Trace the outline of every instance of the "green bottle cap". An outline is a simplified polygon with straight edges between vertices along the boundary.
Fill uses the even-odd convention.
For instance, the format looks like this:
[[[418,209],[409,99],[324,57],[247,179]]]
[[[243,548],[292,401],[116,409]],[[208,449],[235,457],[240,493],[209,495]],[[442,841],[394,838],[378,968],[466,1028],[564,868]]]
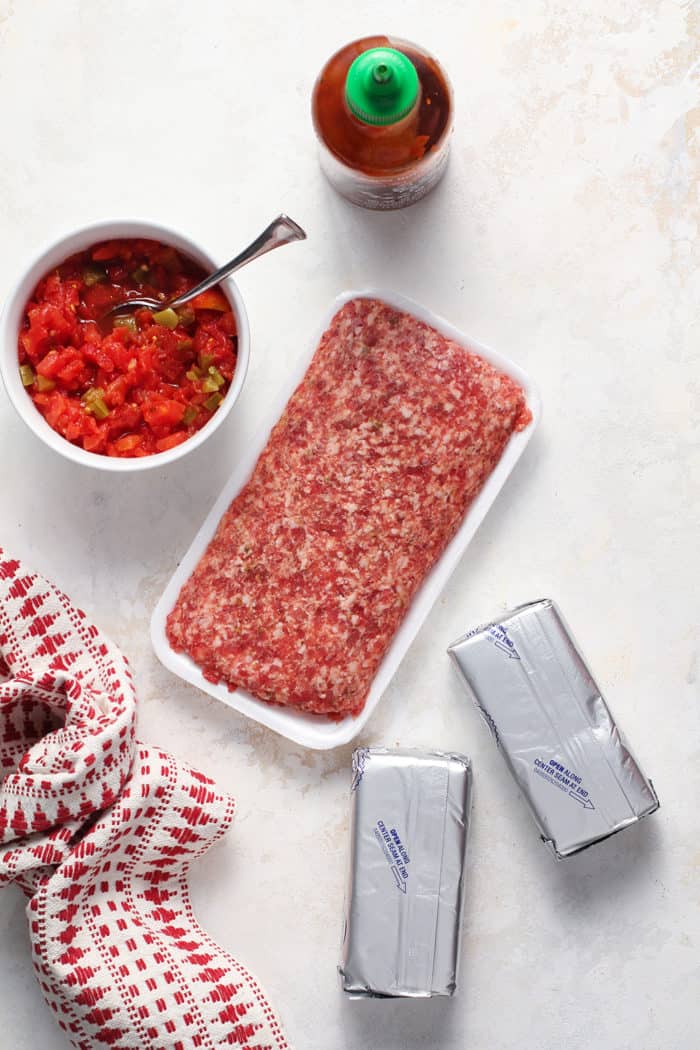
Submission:
[[[363,122],[374,125],[388,125],[397,122],[407,115],[415,105],[419,92],[419,78],[415,67],[408,57],[393,48],[377,47],[363,52],[352,63],[347,74],[345,88],[346,101],[352,114]]]

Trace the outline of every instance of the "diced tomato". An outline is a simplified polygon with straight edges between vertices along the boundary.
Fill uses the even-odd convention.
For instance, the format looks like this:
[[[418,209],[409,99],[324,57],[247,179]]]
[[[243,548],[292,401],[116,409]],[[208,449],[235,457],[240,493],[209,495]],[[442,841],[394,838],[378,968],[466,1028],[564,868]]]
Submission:
[[[79,303],[79,294],[80,282],[76,279],[61,279],[57,271],[44,278],[42,296],[46,303],[49,303],[56,307],[66,316],[70,317],[70,313],[74,313]]]
[[[114,371],[114,363],[111,357],[105,350],[103,344],[91,343],[83,346],[83,353],[86,358],[94,363],[107,372],[110,373]]]
[[[81,360],[80,356],[76,356],[62,367],[56,374],[67,388],[72,388],[75,383],[84,374],[85,370],[84,362]]]
[[[123,437],[114,442],[114,450],[120,454],[131,453],[142,444],[142,437],[134,433]]]
[[[203,321],[198,327],[194,337],[194,347],[198,357],[205,356],[210,357],[224,376],[229,379],[232,377],[236,359],[236,348],[235,341],[222,329],[220,317],[212,320]],[[227,315],[221,315],[222,319]]]
[[[236,325],[233,313],[229,310],[228,312],[221,314],[217,321],[217,326],[222,333],[234,342],[233,351],[235,355],[236,341]]]
[[[98,283],[84,289],[81,296],[81,305],[80,312],[85,319],[98,321],[113,306],[114,306],[126,297],[123,290],[115,285],[104,283]]]
[[[58,422],[65,410],[67,403],[67,399],[59,392],[53,392],[51,395],[47,396],[46,401],[47,410],[45,413],[46,420],[52,428],[57,429]]]
[[[134,404],[125,404],[114,409],[103,425],[104,425],[109,432],[110,436],[117,437],[125,433],[133,431],[142,431],[143,425],[143,415],[140,408]]]
[[[196,310],[210,310],[220,312],[230,311],[230,305],[224,294],[219,290],[214,288],[207,291],[203,292],[192,300],[190,305]]]
[[[120,375],[106,386],[104,394],[104,399],[108,406],[115,408],[124,404],[130,385],[129,375]]]
[[[49,303],[31,307],[27,310],[28,326],[20,337],[24,348],[31,359],[36,362],[52,346],[69,343],[74,333],[74,321],[67,317],[61,309]]]
[[[112,240],[99,245],[92,250],[91,255],[92,259],[96,261],[105,261],[116,258],[124,259],[129,257],[132,249],[128,247],[124,240]]]
[[[135,359],[134,337],[130,335],[125,338],[119,338],[115,332],[113,335],[104,339],[102,343],[102,348],[105,354],[110,361],[113,369],[123,374],[128,371],[131,361]],[[121,328],[118,332],[125,331]]]
[[[184,431],[178,431],[156,441],[156,447],[159,452],[163,452],[180,444],[188,438],[189,434]]]
[[[168,273],[175,274],[179,274],[182,268],[179,256],[175,249],[168,246],[160,246],[160,250],[154,255],[154,261],[163,267]]]
[[[86,451],[96,453],[104,453],[106,446],[106,435],[103,431],[99,431],[95,434],[89,435],[85,435],[83,439],[83,447]]]
[[[167,399],[158,401],[146,402],[143,406],[143,414],[146,421],[152,428],[172,426],[180,423],[185,412],[186,405],[178,401]]]
[[[19,364],[30,364],[46,389],[40,390],[36,380],[26,391],[52,428],[88,452],[105,455],[142,457],[175,448],[207,422],[213,412],[204,406],[212,391],[205,388],[212,363],[224,381],[217,392],[225,396],[235,370],[237,351],[235,320],[224,294],[216,288],[199,297],[174,331],[154,322],[151,311],[142,309],[134,314],[135,324],[114,326],[106,335],[100,323],[111,306],[138,292],[166,302],[202,280],[204,271],[173,248],[143,239],[105,241],[66,260],[41,280],[26,308],[18,343]],[[97,396],[103,406],[98,414],[90,407]]]
[[[38,362],[36,370],[40,374],[48,378],[51,378],[56,375],[64,363],[61,353],[56,350],[51,350],[43,359]]]

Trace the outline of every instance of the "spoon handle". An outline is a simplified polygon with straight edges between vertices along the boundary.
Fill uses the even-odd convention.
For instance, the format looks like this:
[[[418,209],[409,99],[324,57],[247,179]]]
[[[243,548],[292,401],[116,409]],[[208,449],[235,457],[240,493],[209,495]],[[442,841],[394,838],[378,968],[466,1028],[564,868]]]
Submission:
[[[282,245],[306,238],[306,233],[300,226],[286,215],[281,214],[246,248],[234,258],[194,287],[184,293],[168,304],[171,308],[175,308],[182,305],[218,284],[231,274],[249,262]]]

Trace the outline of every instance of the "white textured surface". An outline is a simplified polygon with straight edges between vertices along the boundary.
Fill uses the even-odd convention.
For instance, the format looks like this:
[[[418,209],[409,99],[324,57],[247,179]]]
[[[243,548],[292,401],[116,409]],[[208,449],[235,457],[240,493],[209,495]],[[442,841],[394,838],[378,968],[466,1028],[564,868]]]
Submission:
[[[64,587],[121,644],[134,666],[141,699],[141,735],[212,773],[240,802],[234,829],[194,873],[192,892],[206,927],[258,973],[283,1015],[296,1050],[554,1050],[694,1050],[699,1045],[700,865],[697,584],[700,473],[697,316],[700,131],[698,4],[642,0],[384,3],[382,23],[369,0],[334,8],[317,0],[248,6],[203,0],[199,4],[0,0],[0,126],[5,158],[0,170],[0,295],[14,278],[17,260],[63,226],[118,213],[174,219],[223,259],[282,208],[308,228],[309,241],[261,261],[239,278],[253,329],[253,362],[238,410],[206,448],[166,471],[129,479],[93,475],[43,450],[0,396],[0,540]],[[156,598],[255,425],[256,417],[337,290],[372,283],[395,287],[517,360],[540,385],[545,409],[542,427],[431,615],[363,736],[363,741],[451,747],[473,755],[476,777],[460,995],[448,1003],[344,1003],[335,978],[345,857],[349,749],[317,755],[287,744],[168,675],[149,651],[147,622]],[[478,717],[463,698],[443,650],[464,628],[517,602],[545,594],[557,597],[663,803],[660,814],[579,857],[557,866],[542,846]],[[317,171],[308,113],[312,78],[332,49],[351,38],[384,28],[424,44],[441,57],[453,78],[459,108],[451,167],[441,188],[412,210],[392,215],[363,214],[335,197]],[[30,966],[20,896],[10,889],[0,899],[0,1046],[19,1050],[66,1045],[43,1008]]]

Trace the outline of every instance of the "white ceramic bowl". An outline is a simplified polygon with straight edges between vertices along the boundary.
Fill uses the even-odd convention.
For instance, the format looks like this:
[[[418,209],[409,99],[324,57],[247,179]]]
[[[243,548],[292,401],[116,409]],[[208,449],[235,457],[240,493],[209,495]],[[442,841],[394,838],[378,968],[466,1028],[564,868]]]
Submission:
[[[236,321],[238,339],[237,362],[233,380],[223,401],[208,423],[185,442],[165,452],[144,457],[119,458],[88,452],[71,443],[51,428],[33,403],[22,384],[18,364],[18,337],[25,306],[39,281],[49,271],[70,256],[104,240],[139,237],[152,239],[178,249],[209,271],[219,266],[204,249],[184,235],[172,229],[153,222],[136,220],[108,220],[98,222],[64,235],[42,250],[23,270],[19,279],[7,298],[0,320],[0,373],[10,400],[25,423],[45,444],[74,462],[107,471],[132,472],[166,466],[200,446],[224,421],[240,394],[248,368],[250,352],[250,337],[247,313],[239,290],[231,277],[221,283],[221,289],[229,301]]]

